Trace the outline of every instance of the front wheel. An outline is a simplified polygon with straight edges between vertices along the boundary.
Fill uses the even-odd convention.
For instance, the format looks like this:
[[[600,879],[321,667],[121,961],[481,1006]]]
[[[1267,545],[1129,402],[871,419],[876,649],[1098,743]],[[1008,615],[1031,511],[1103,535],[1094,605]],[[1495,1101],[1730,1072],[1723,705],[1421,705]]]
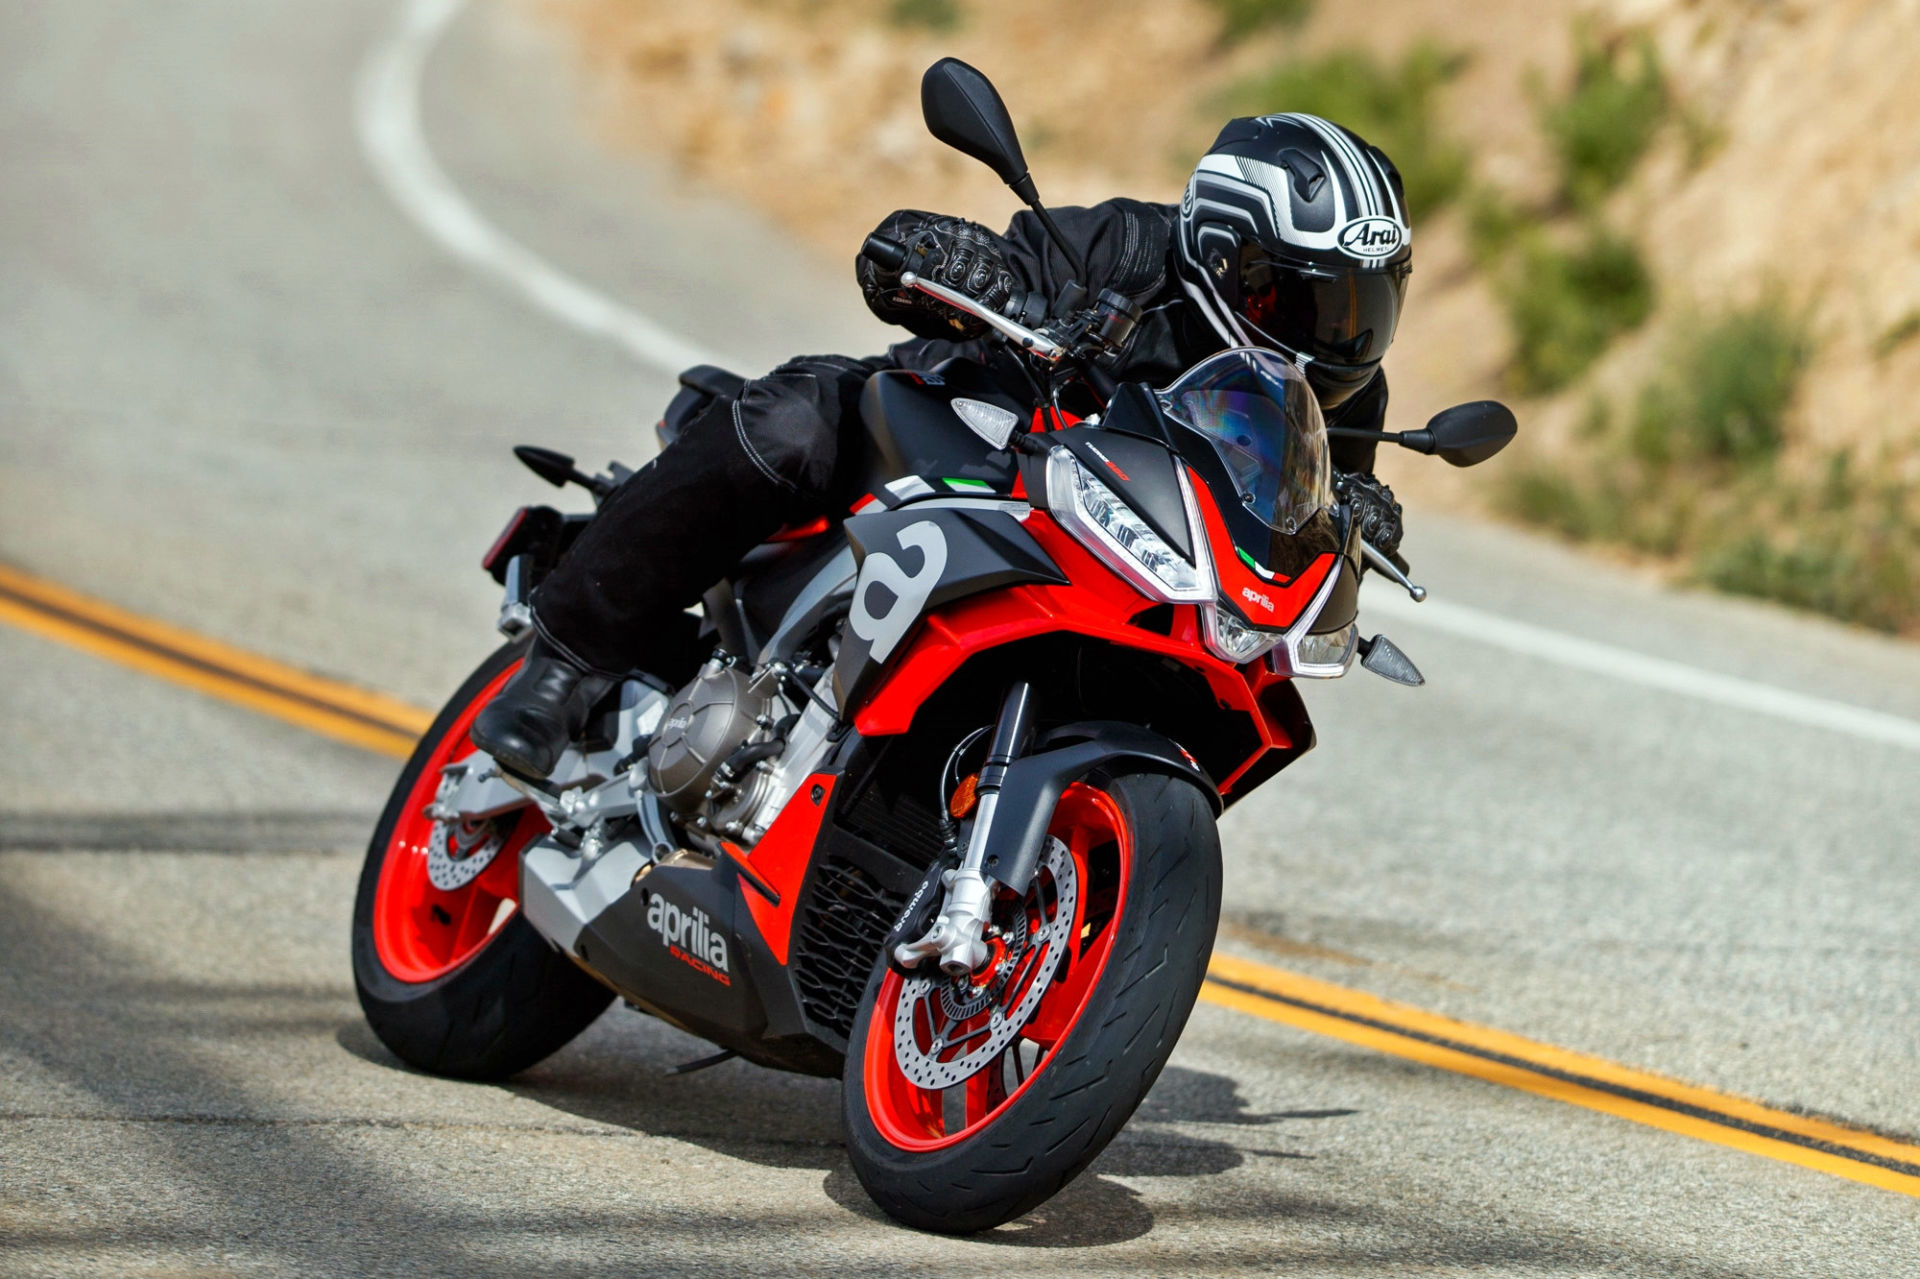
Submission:
[[[1005,893],[995,908],[991,958],[979,973],[955,980],[931,970],[907,977],[880,959],[849,1040],[843,1094],[848,1149],[855,1172],[878,1206],[907,1226],[964,1234],[994,1227],[1039,1205],[1077,1176],[1125,1124],[1162,1070],[1187,1020],[1205,972],[1218,919],[1222,875],[1218,836],[1207,801],[1190,782],[1162,775],[1130,774],[1099,785],[1077,784],[1064,794],[1050,826],[1047,852],[1024,901]]]
[[[609,1004],[613,995],[540,936],[518,911],[520,853],[549,829],[543,815],[530,804],[478,823],[436,821],[425,813],[442,784],[444,768],[476,750],[468,734],[475,717],[519,667],[526,646],[522,642],[498,649],[458,690],[420,741],[395,786],[367,852],[354,908],[352,956],[357,994],[370,1026],[385,1045],[410,1065],[437,1073],[476,1079],[504,1078],[547,1057],[587,1027]]]

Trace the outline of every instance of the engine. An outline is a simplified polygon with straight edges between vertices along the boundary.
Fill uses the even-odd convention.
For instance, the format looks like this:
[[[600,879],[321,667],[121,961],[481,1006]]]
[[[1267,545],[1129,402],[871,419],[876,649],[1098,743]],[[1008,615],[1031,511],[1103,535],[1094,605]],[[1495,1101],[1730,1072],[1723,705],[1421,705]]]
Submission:
[[[786,666],[773,662],[749,673],[729,658],[715,657],[673,699],[647,751],[650,788],[696,832],[751,841],[767,823],[754,820],[779,789],[782,757],[789,751],[789,736],[802,717],[786,691],[793,677]]]

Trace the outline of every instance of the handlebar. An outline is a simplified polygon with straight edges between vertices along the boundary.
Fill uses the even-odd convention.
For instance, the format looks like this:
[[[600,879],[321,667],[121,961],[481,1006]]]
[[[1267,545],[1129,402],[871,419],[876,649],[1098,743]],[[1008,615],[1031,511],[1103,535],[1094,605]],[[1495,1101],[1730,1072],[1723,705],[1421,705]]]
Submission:
[[[905,268],[909,255],[905,246],[884,236],[875,234],[867,236],[860,253],[888,273],[899,273]]]

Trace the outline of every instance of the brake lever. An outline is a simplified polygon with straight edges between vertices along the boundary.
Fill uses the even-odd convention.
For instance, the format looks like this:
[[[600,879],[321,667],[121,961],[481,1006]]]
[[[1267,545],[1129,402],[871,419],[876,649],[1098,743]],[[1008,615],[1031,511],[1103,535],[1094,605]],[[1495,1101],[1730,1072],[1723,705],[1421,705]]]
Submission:
[[[901,284],[927,294],[961,311],[981,320],[1024,350],[1051,363],[1057,362],[1068,353],[1069,349],[1040,332],[1029,328],[982,305],[964,293],[921,278],[915,272],[904,272],[899,276]]]
[[[1362,553],[1369,566],[1384,574],[1405,589],[1416,604],[1428,598],[1426,589],[1414,583],[1383,553],[1362,537],[1361,542]]]

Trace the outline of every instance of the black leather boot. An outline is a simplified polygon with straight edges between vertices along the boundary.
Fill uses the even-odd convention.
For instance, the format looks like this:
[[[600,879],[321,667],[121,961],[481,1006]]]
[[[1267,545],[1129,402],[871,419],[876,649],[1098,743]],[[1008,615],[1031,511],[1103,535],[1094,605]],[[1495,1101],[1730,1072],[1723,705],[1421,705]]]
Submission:
[[[510,772],[543,780],[552,772],[569,743],[584,729],[588,712],[618,681],[577,666],[566,654],[537,636],[523,666],[476,718],[471,729],[471,740]]]

